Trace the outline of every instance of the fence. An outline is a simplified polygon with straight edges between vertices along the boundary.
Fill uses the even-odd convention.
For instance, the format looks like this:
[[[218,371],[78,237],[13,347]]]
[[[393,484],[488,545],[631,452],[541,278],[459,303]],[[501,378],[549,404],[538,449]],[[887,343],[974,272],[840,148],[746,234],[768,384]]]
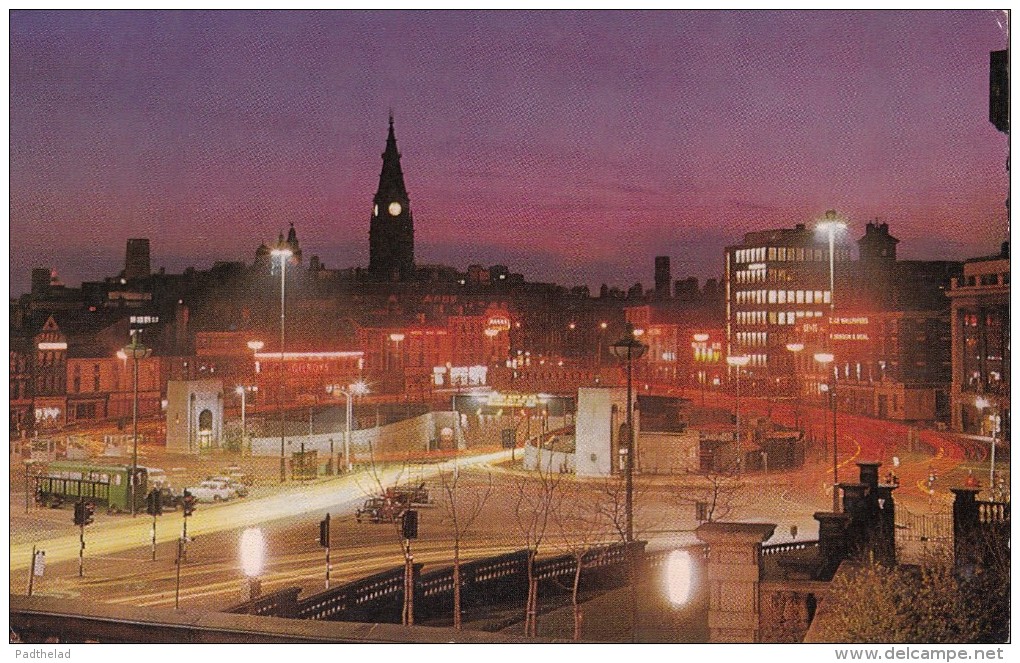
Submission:
[[[915,541],[926,542],[943,542],[951,544],[953,537],[953,518],[952,513],[915,514],[901,507],[896,510],[896,516],[895,529],[897,542]]]

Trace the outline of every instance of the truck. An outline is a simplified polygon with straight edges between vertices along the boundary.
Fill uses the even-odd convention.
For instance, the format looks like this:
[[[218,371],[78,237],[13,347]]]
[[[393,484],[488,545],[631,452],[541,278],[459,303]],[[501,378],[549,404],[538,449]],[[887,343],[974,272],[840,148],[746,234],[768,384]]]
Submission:
[[[426,505],[431,503],[431,497],[429,491],[423,482],[415,486],[399,486],[386,488],[384,492],[383,497],[392,501],[405,507],[409,507],[413,505]]]
[[[37,503],[52,508],[59,508],[67,503],[74,503],[84,499],[106,509],[108,513],[132,512],[130,479],[132,470],[130,465],[99,464],[86,461],[54,461],[29,476]],[[144,511],[146,497],[149,491],[147,469],[140,466],[135,468],[134,506],[136,511]]]

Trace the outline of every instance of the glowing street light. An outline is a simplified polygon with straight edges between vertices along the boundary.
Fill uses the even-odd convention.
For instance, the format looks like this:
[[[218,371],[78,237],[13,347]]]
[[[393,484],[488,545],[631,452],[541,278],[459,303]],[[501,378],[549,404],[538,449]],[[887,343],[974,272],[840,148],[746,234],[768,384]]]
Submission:
[[[818,231],[827,234],[829,250],[830,300],[830,326],[834,312],[835,297],[834,296],[834,244],[836,232],[847,228],[847,224],[837,219],[835,210],[828,210],[825,214],[825,220],[817,224],[816,229]]]
[[[831,385],[822,385],[829,387],[827,389],[832,409],[832,422],[833,454],[832,460],[833,480],[833,506],[832,511],[835,513],[839,512],[839,503],[837,487],[838,485],[838,455],[837,432],[836,383],[836,371],[831,374],[832,378]],[[835,357],[832,353],[824,352],[819,352],[814,355],[815,360],[820,363],[827,369],[829,364],[833,362]]]
[[[992,415],[991,446],[989,476],[988,490],[990,499],[995,499],[992,496],[995,489],[995,471],[996,449],[997,435],[1000,421],[997,414]],[[984,410],[992,405],[991,401],[984,397],[978,397],[975,401],[975,405],[978,409],[982,418],[984,417]]]
[[[800,385],[797,376],[796,355],[804,349],[804,344],[799,342],[786,343],[786,349],[795,355],[792,373],[794,378],[795,416],[795,424],[798,429],[800,428],[799,413],[800,389]]]
[[[126,359],[130,357],[133,361],[133,440],[132,467],[130,483],[131,507],[131,513],[133,517],[137,514],[136,494],[138,481],[137,472],[138,448],[138,389],[139,373],[138,364],[139,360],[150,356],[152,350],[139,343],[138,337],[141,333],[133,330],[130,344],[124,347],[118,354]]]
[[[344,448],[345,463],[348,473],[352,471],[352,465],[350,453],[350,445],[352,433],[351,424],[353,413],[353,404],[352,400],[353,396],[362,395],[369,393],[368,385],[362,381],[359,381],[351,384],[345,389],[337,385],[332,385],[327,388],[327,392],[331,394],[336,393],[343,394],[346,398],[346,406]],[[333,458],[330,458],[331,466],[333,465]]]
[[[686,604],[690,598],[694,583],[694,565],[688,550],[672,550],[666,560],[665,580],[667,597],[674,606],[680,606]]]
[[[240,557],[242,570],[247,580],[246,586],[249,600],[253,600],[259,598],[261,594],[261,582],[260,578],[265,564],[266,546],[265,538],[261,529],[257,528],[248,528],[243,531],[240,542]]]
[[[740,419],[740,378],[741,368],[745,367],[750,361],[750,357],[746,355],[740,355],[736,356],[727,356],[727,363],[736,369],[736,403],[735,407],[736,417],[736,439],[737,461],[737,471],[740,472],[742,468],[741,420]]]
[[[241,397],[241,437],[242,435],[240,452],[243,455],[246,443],[248,439],[246,421],[246,395],[248,391],[257,392],[259,388],[255,385],[247,386],[238,385],[235,390]],[[249,446],[249,455],[251,454],[251,450]]]
[[[635,339],[636,331],[628,322],[626,335],[611,345],[610,350],[615,357],[626,360],[627,370],[627,407],[626,418],[627,434],[624,449],[620,451],[625,455],[625,498],[626,542],[630,544],[633,540],[633,493],[634,435],[632,414],[633,410],[632,379],[632,364],[634,359],[639,359],[647,352],[648,346]]]
[[[293,255],[293,251],[288,248],[276,248],[271,251],[271,257],[279,259],[281,267],[281,276],[280,291],[281,295],[280,304],[281,317],[280,328],[280,351],[279,384],[277,392],[277,402],[280,414],[280,480],[282,484],[286,479],[284,410],[282,400],[282,392],[284,388],[284,377],[285,333],[285,285],[286,265]]]

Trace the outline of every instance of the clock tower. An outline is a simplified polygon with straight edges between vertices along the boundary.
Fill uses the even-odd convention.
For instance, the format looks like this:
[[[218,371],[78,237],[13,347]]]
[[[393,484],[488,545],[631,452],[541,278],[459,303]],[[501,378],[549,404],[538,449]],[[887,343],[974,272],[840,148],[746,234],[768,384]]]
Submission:
[[[389,118],[389,128],[385,151],[382,155],[383,163],[377,192],[374,197],[370,228],[370,248],[369,275],[373,280],[390,282],[412,280],[414,273],[414,234],[412,213],[400,163],[400,154],[397,149],[392,112]]]

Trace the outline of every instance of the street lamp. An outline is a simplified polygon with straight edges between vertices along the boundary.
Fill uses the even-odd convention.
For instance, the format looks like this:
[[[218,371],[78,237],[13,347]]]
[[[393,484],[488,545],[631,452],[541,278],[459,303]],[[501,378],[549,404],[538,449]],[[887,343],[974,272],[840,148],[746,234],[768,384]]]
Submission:
[[[786,349],[794,354],[793,370],[792,371],[794,383],[793,386],[794,390],[795,406],[795,426],[800,429],[799,413],[800,387],[797,377],[796,355],[804,349],[804,344],[799,342],[786,343]]]
[[[737,472],[740,473],[742,468],[741,420],[740,419],[740,378],[741,368],[747,365],[750,361],[750,357],[746,355],[740,355],[736,356],[727,356],[727,363],[736,369],[736,403],[735,407],[736,417],[736,440],[737,462]]]
[[[831,385],[828,385],[828,392],[832,408],[832,430],[833,446],[832,466],[833,474],[833,507],[832,512],[839,513],[839,503],[837,487],[838,485],[838,455],[837,432],[836,381],[837,372],[833,371],[832,376]],[[834,354],[826,352],[819,352],[814,355],[815,360],[822,364],[827,369],[829,364],[834,361]]]
[[[686,604],[690,597],[693,586],[694,564],[689,552],[685,550],[672,550],[666,560],[666,572],[665,576],[667,596],[670,602],[675,606],[680,606]]]
[[[641,358],[647,350],[646,345],[636,340],[633,326],[628,322],[626,335],[611,345],[610,350],[615,357],[626,360],[627,364],[627,406],[626,419],[627,433],[624,450],[625,456],[625,499],[626,543],[633,542],[633,493],[634,435],[632,415],[633,408],[632,381],[632,360]]]
[[[282,393],[284,386],[285,330],[285,278],[287,261],[293,256],[293,251],[288,248],[276,248],[271,251],[271,257],[280,259],[281,271],[280,290],[281,294],[280,305],[281,316],[280,329],[280,351],[279,384],[277,392],[277,403],[280,414],[280,480],[282,484],[286,479],[285,444],[284,413],[282,399]]]
[[[832,323],[832,317],[834,314],[834,306],[835,302],[834,293],[834,247],[835,233],[839,230],[844,230],[848,227],[846,223],[837,219],[835,210],[827,210],[825,216],[825,220],[821,222],[816,226],[816,230],[827,234],[829,250],[830,300],[830,326]]]
[[[255,600],[261,596],[261,584],[260,577],[264,566],[266,545],[262,530],[258,528],[248,528],[243,531],[240,543],[240,554],[242,569],[246,577],[247,600]]]
[[[242,456],[246,445],[247,436],[246,417],[246,393],[249,391],[255,392],[259,389],[256,385],[246,386],[238,385],[235,390],[241,397],[241,439],[240,452]],[[249,446],[249,455],[252,452]]]
[[[151,355],[151,350],[140,343],[138,339],[140,332],[133,330],[130,344],[124,347],[122,351],[125,358],[131,358],[133,362],[133,441],[132,468],[130,484],[131,504],[132,517],[136,515],[137,509],[136,499],[137,483],[138,437],[138,388],[139,374],[138,361]]]
[[[995,489],[995,468],[996,450],[997,434],[999,426],[998,416],[993,413],[991,428],[991,446],[989,476],[988,490],[990,499],[994,500],[993,494]],[[975,405],[978,409],[983,420],[984,414],[984,410],[992,404],[990,400],[984,397],[978,397],[975,401]]]
[[[343,394],[346,398],[345,434],[344,441],[344,449],[345,463],[348,473],[352,471],[352,465],[350,453],[350,446],[352,431],[351,426],[351,422],[353,415],[353,396],[362,395],[369,393],[368,385],[361,381],[350,384],[346,390],[337,385],[332,385],[326,388],[329,394],[338,393]],[[329,460],[333,465],[333,458]]]

